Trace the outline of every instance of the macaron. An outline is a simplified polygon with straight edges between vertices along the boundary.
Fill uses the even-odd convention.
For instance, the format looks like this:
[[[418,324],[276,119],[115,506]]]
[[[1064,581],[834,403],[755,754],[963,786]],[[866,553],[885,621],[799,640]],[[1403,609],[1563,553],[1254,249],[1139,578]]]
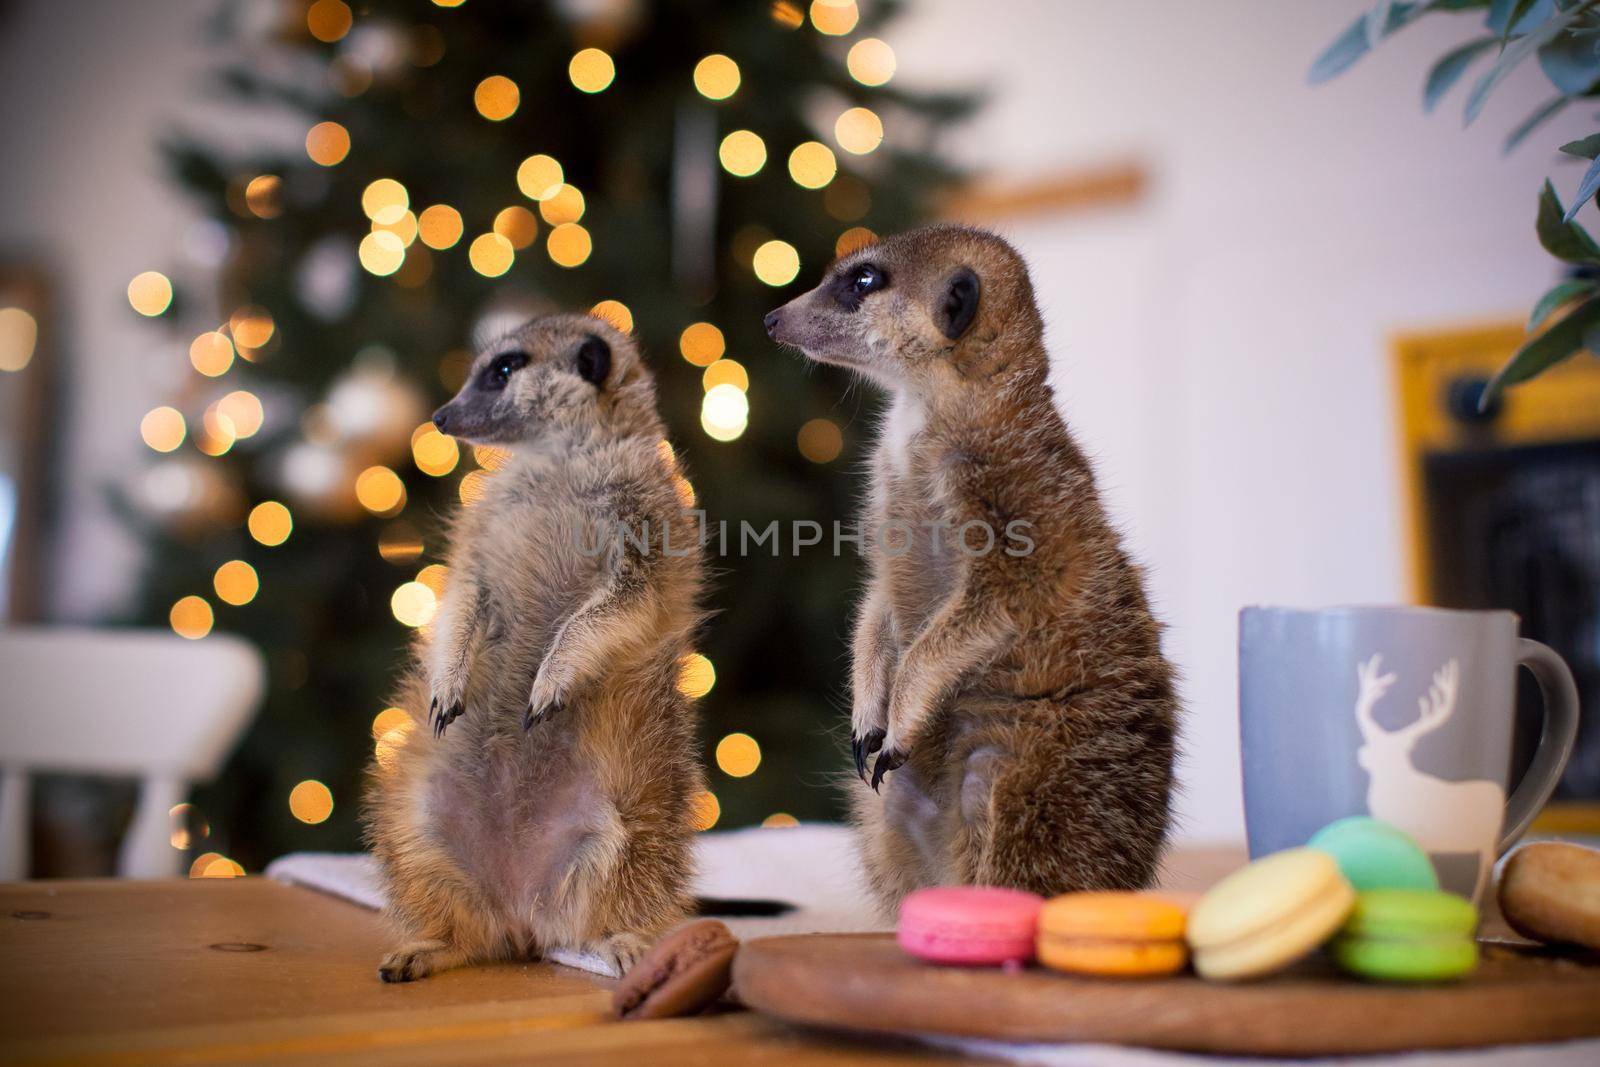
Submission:
[[[909,954],[935,963],[996,966],[1030,961],[1034,956],[1038,914],[1044,898],[1030,892],[994,887],[948,886],[922,889],[907,896],[902,903],[897,931],[898,944]]]
[[[1561,945],[1577,945],[1600,953],[1600,851],[1564,842],[1537,842],[1520,847],[1506,860],[1500,876],[1499,901],[1504,916],[1513,929],[1532,940]]]
[[[1047,901],[1038,914],[1037,959],[1047,967],[1065,972],[1105,976],[1151,976],[1171,974],[1184,969],[1189,955],[1184,939],[1185,911],[1177,903],[1156,895],[1136,892],[1094,891],[1064,894]]]
[[[729,987],[732,964],[740,944],[725,924],[715,919],[701,919],[686,923],[662,937],[638,960],[613,990],[612,1003],[613,1013],[623,1019],[652,1019],[697,1014],[714,1004]]]
[[[1354,907],[1331,951],[1340,967],[1362,977],[1384,981],[1425,982],[1457,978],[1472,971],[1479,956],[1474,934],[1478,918],[1476,910],[1466,899],[1437,890],[1377,889],[1359,893]]]
[[[1435,869],[1427,854],[1410,835],[1390,824],[1365,816],[1352,816],[1331,823],[1317,832],[1308,843],[1308,847],[1324,851],[1334,858],[1346,878],[1357,891],[1392,888],[1403,889],[1437,890],[1439,886]]]
[[[1258,977],[1280,969],[1311,953],[1339,929],[1354,903],[1355,892],[1331,856],[1317,849],[1295,848],[1269,855],[1227,876],[1203,895],[1188,915],[1187,936],[1195,968],[1202,977],[1224,980]]]

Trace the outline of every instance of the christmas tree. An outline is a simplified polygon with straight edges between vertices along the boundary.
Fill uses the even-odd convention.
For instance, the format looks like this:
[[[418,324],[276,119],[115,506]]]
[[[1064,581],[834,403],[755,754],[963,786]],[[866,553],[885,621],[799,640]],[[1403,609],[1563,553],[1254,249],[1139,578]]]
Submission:
[[[935,154],[939,135],[973,106],[968,96],[906,92],[893,85],[895,54],[876,34],[894,3],[677,0],[317,0],[307,3],[223,7],[214,29],[237,55],[218,75],[219,93],[240,106],[289,110],[306,132],[303,149],[246,154],[189,137],[165,146],[176,179],[210,219],[193,235],[216,265],[193,280],[147,271],[128,286],[134,311],[167,324],[194,367],[180,394],[142,419],[150,463],[125,496],[151,547],[138,618],[198,640],[215,630],[240,633],[262,648],[270,669],[267,701],[226,770],[176,816],[174,843],[190,846],[195,874],[255,869],[284,850],[356,848],[360,767],[406,726],[384,698],[444,584],[442,519],[490,476],[499,458],[435,433],[427,415],[462,382],[472,338],[507,320],[554,309],[590,309],[635,333],[658,376],[663,412],[708,524],[850,520],[870,403],[839,374],[775,350],[762,334],[762,314],[814,280],[838,251],[919,222],[958,175]],[[700,697],[711,795],[701,798],[704,826],[836,816],[856,557],[825,543],[795,555],[787,537],[776,557],[770,545],[713,559],[712,620],[681,684]]]

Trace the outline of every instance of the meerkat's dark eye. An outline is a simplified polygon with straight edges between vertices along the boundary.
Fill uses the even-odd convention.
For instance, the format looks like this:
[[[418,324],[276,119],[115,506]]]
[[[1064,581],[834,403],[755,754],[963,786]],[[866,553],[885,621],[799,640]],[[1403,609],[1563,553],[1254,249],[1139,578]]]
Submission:
[[[603,386],[611,367],[611,351],[609,346],[603,339],[590,334],[582,343],[576,356],[576,369],[580,377],[599,388]]]
[[[480,373],[479,386],[484,389],[492,391],[499,391],[505,388],[512,374],[528,364],[530,358],[523,352],[507,352],[494,357]]]
[[[852,294],[858,297],[864,296],[885,286],[887,281],[886,276],[880,268],[871,264],[864,264],[857,267],[851,274],[849,278],[849,289]]]

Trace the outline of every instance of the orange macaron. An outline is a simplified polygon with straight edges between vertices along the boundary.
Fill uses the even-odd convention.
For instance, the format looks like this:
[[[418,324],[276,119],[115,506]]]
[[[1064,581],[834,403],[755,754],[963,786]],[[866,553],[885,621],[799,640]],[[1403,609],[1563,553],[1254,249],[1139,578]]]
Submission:
[[[1074,973],[1107,976],[1156,976],[1176,973],[1184,968],[1189,956],[1184,938],[1186,915],[1183,906],[1164,896],[1128,891],[1093,891],[1064,894],[1047,902],[1038,915],[1037,960],[1052,969]]]

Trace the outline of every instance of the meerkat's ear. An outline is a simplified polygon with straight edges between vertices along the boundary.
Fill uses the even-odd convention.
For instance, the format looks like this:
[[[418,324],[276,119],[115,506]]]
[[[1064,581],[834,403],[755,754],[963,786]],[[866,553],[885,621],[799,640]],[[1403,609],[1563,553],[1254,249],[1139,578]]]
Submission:
[[[971,325],[977,313],[980,296],[980,285],[978,277],[970,268],[962,267],[951,276],[946,283],[941,300],[935,311],[935,318],[945,336],[951,340],[959,339]]]
[[[579,348],[576,359],[576,369],[580,377],[598,388],[602,388],[611,368],[611,351],[609,345],[598,336],[590,335],[584,339]]]

